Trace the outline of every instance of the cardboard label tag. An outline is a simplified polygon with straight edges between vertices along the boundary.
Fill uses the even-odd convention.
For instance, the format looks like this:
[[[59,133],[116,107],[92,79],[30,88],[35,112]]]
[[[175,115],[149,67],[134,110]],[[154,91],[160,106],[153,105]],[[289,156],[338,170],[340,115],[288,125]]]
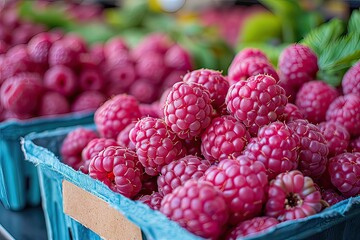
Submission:
[[[63,190],[63,212],[68,215],[83,225],[96,233],[104,239],[115,240],[142,240],[142,237],[140,228],[126,218],[119,212],[106,203],[106,202],[81,188],[65,180],[62,182]]]

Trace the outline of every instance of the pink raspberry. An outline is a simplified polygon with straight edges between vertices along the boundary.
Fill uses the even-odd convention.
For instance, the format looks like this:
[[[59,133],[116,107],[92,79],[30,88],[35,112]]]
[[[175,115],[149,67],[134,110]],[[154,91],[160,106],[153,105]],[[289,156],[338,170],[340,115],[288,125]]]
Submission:
[[[204,129],[210,125],[211,121],[211,116],[213,109],[211,104],[211,100],[209,92],[206,88],[199,84],[194,83],[179,82],[173,85],[172,89],[168,95],[166,101],[164,108],[164,116],[166,124],[182,139],[191,139],[200,135]]]
[[[163,55],[159,53],[153,52],[144,52],[141,57],[136,63],[136,71],[137,75],[141,78],[148,79],[154,84],[158,84],[162,82],[166,72],[166,67],[164,61]]]
[[[327,110],[329,106],[339,95],[336,89],[324,82],[319,80],[314,80],[316,81],[305,82],[299,90],[296,97],[296,104],[300,110],[304,115],[306,119],[313,123],[319,123],[325,120]]]
[[[146,117],[139,120],[129,134],[130,139],[135,146],[139,160],[145,168],[146,173],[151,176],[155,176],[161,171],[161,167],[186,155],[186,151],[178,137],[174,133],[170,131],[168,127],[162,119],[149,117]]]
[[[167,194],[171,193],[176,187],[181,186],[188,180],[191,179],[198,180],[203,177],[205,172],[211,165],[209,161],[204,160],[199,157],[191,155],[187,155],[187,156],[171,162],[161,168],[160,175],[157,180],[158,188],[159,193],[165,196]]]
[[[260,216],[262,217],[255,217],[251,219],[241,222],[233,229],[231,231],[226,237],[226,240],[235,240],[240,239],[247,236],[254,236],[254,235],[272,227],[273,227],[279,223],[279,221],[275,218],[264,216]]]
[[[300,119],[304,119],[304,115],[303,114],[296,105],[295,105],[291,103],[287,103],[285,107],[284,112],[281,118],[283,120],[287,123],[288,122],[290,122],[294,120]]]
[[[177,71],[176,70],[172,71],[164,77],[164,79],[161,86],[161,91],[163,92],[167,89],[171,88],[175,83],[182,81],[183,77],[188,72],[186,71],[181,70]]]
[[[278,67],[279,71],[280,80],[287,82],[292,86],[296,87],[300,87],[304,83],[315,79],[318,69],[317,59],[317,55],[308,47],[304,45],[300,44],[292,44],[284,49],[281,53],[279,57]]]
[[[231,85],[227,94],[226,99],[227,110],[239,121],[241,121],[248,129],[251,135],[255,136],[260,127],[275,121],[283,114],[287,101],[284,89],[278,85],[273,77],[260,74],[259,75],[250,77],[247,81],[241,81]]]
[[[171,39],[170,39],[167,34],[155,32],[157,33],[152,33],[143,38],[141,42],[134,48],[133,48],[131,52],[132,58],[136,61],[137,61],[142,57],[144,53],[149,52],[154,52],[164,55],[169,48],[170,48],[173,43]]]
[[[118,134],[130,123],[138,120],[141,116],[139,108],[138,101],[132,96],[124,94],[120,94],[108,100],[100,107],[95,111],[94,121],[101,136],[107,138],[111,138],[116,139]]]
[[[303,218],[318,213],[322,209],[321,198],[321,194],[314,186],[313,180],[309,177],[305,176],[298,170],[294,170],[289,172],[279,174],[275,179],[271,181],[268,191],[268,199],[266,203],[265,210],[265,215],[276,218],[280,221],[285,221]]]
[[[273,67],[271,63],[261,58],[250,58],[246,59],[242,60],[244,61],[237,62],[232,64],[232,68],[229,70],[228,75],[228,80],[230,84],[231,85],[235,83],[243,80],[247,80],[249,77],[259,75],[257,74],[262,74],[272,76],[276,81],[277,82],[279,81],[279,77],[277,73],[275,68]]]
[[[1,85],[0,92],[0,99],[4,108],[17,114],[33,114],[37,109],[43,92],[43,88],[40,77],[36,75],[30,74],[22,74],[17,76],[9,78]]]
[[[320,177],[325,171],[327,162],[327,157],[329,150],[324,136],[321,132],[318,127],[310,123],[306,120],[302,119],[298,119],[288,123],[288,127],[296,134],[300,137],[299,159],[299,163],[298,168],[305,176],[309,176],[315,179]]]
[[[160,211],[172,220],[177,222],[181,226],[185,228],[189,231],[201,237],[214,239],[220,235],[228,219],[228,210],[223,194],[214,187],[211,183],[204,181],[197,181],[192,179],[187,181],[184,185],[177,188],[171,193],[164,196],[161,205]]]
[[[192,69],[192,59],[189,52],[187,52],[184,48],[177,44],[175,44],[169,48],[166,52],[164,56],[164,62],[167,67],[175,70],[179,70],[188,71]]]
[[[70,105],[68,101],[64,96],[59,93],[51,91],[47,91],[42,97],[39,103],[39,107],[38,114],[41,116],[51,115],[64,114],[70,112]]]
[[[268,61],[268,59],[266,55],[262,50],[255,48],[244,48],[235,55],[229,68],[229,71],[232,71],[234,66],[234,65],[245,60],[254,58],[261,59],[265,61]]]
[[[262,207],[265,200],[265,190],[268,184],[268,179],[264,165],[260,162],[250,160],[247,156],[243,155],[236,158],[236,160],[228,159],[223,160],[216,166],[211,166],[205,173],[204,179],[210,182],[222,192],[230,212],[229,224],[235,225],[244,220],[257,216],[261,213]]]
[[[89,167],[89,174],[92,178],[97,179],[102,182],[115,192],[122,194],[126,197],[131,198],[137,194],[141,189],[141,179],[142,171],[135,165],[138,161],[136,154],[131,150],[122,147],[116,146],[109,146],[104,149],[97,154],[91,161]]]
[[[98,109],[106,100],[107,99],[101,92],[95,91],[85,91],[81,93],[74,99],[74,100],[71,105],[71,109],[73,112],[88,111],[94,111]]]
[[[351,152],[360,152],[360,135],[359,137],[352,139],[351,140],[349,144],[349,148],[348,151]]]
[[[324,136],[326,141],[326,143],[329,149],[329,152],[328,157],[332,157],[344,152],[347,150],[350,140],[350,135],[348,131],[342,126],[334,122],[323,122],[318,125],[319,129]]]
[[[157,86],[151,83],[146,80],[141,79],[137,79],[129,88],[128,93],[135,97],[141,103],[151,103],[157,99],[158,90]]]
[[[95,131],[88,129],[80,127],[81,128],[77,128],[69,133],[65,138],[61,146],[60,152],[62,157],[63,162],[68,165],[77,170],[83,165],[82,156],[82,152],[83,150],[90,141],[98,137]]]
[[[3,61],[1,68],[0,68],[2,76],[0,78],[4,80],[11,77],[21,73],[34,72],[35,68],[36,70],[36,66],[34,63],[31,59],[28,52],[27,47],[25,44],[21,44],[12,47],[8,50]]]
[[[49,65],[52,66],[59,65],[63,65],[70,68],[75,68],[78,66],[79,60],[79,53],[75,50],[71,44],[63,39],[62,39],[55,41],[52,45],[49,50],[48,57]]]
[[[187,73],[183,76],[183,81],[187,83],[193,82],[191,83],[197,83],[202,85],[209,91],[211,100],[212,101],[212,105],[214,109],[221,109],[225,104],[225,98],[229,88],[229,84],[227,80],[222,76],[221,72],[209,69],[198,69],[200,70],[195,70]]]
[[[321,190],[322,199],[328,203],[331,206],[341,201],[346,199],[345,197],[341,195],[336,191],[332,189]]]
[[[346,197],[352,197],[358,195],[360,192],[360,183],[358,180],[360,177],[360,152],[355,152],[353,153],[343,153],[329,159],[328,170],[331,180],[332,184]]]
[[[360,96],[353,94],[349,94],[344,96],[340,96],[333,101],[330,105],[326,113],[326,121],[333,121],[345,127],[351,135],[356,136],[360,135]]]
[[[121,65],[132,61],[131,56],[129,50],[129,48],[126,43],[122,38],[118,37],[115,37],[110,39],[105,43],[104,48],[104,55],[108,64],[113,67],[117,66],[121,66]]]
[[[82,69],[79,75],[79,86],[82,91],[92,90],[96,90],[98,91],[102,90],[102,89],[105,84],[105,80],[97,69],[89,68],[86,68]]]
[[[300,142],[299,136],[292,131],[286,124],[279,122],[274,122],[260,128],[257,137],[253,138],[246,147],[243,153],[254,160],[262,162],[266,168],[269,180],[274,179],[278,174],[296,169],[298,165],[298,150]]]
[[[72,96],[76,91],[78,87],[78,80],[74,72],[71,68],[61,65],[56,65],[51,67],[45,72],[44,77],[44,85],[49,89],[60,93],[65,96]]]
[[[131,122],[121,131],[119,133],[117,137],[117,143],[121,146],[128,148],[134,151],[136,151],[134,143],[132,143],[129,136],[130,132],[135,126],[136,123],[135,122]]]
[[[152,192],[154,193],[147,195],[143,195],[136,200],[142,202],[147,205],[152,209],[155,210],[160,210],[161,204],[161,200],[162,202],[163,197],[160,193],[156,192]]]
[[[212,163],[217,162],[230,157],[236,157],[240,155],[250,139],[250,135],[246,128],[242,123],[237,121],[234,117],[228,115],[224,115],[213,119],[209,127],[207,127],[201,136],[201,152],[204,157]]]
[[[360,96],[360,61],[359,61],[356,63],[349,69],[348,70],[343,77],[341,84],[342,84],[342,88],[344,95],[349,94],[355,94],[359,96]]]
[[[153,103],[151,104],[140,103],[139,106],[139,107],[141,114],[142,117],[148,117],[146,116],[157,118],[161,117],[159,115],[159,107],[158,105]]]
[[[46,66],[48,65],[48,58],[50,49],[52,45],[55,41],[56,40],[54,34],[48,32],[44,32],[37,35],[36,35],[30,40],[27,46],[28,51],[31,58],[35,63],[40,64]]]
[[[87,144],[83,149],[81,153],[82,161],[82,165],[80,169],[83,173],[88,174],[89,170],[89,165],[92,158],[96,156],[99,152],[110,146],[119,146],[116,141],[112,139],[100,138],[95,138],[90,141]]]
[[[133,63],[125,63],[118,66],[108,69],[106,69],[105,77],[106,77],[105,87],[104,92],[110,97],[111,97],[120,93],[123,93],[127,91],[128,87],[132,85],[135,82],[136,78],[136,74],[135,69]]]

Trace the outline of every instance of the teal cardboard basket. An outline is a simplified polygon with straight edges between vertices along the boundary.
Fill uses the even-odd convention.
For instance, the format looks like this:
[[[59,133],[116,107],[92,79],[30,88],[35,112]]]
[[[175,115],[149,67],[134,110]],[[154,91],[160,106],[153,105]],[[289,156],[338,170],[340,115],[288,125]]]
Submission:
[[[164,215],[157,211],[152,210],[144,204],[129,199],[112,191],[102,183],[79,171],[77,171],[62,163],[59,153],[59,149],[65,136],[76,127],[62,128],[52,131],[29,134],[22,141],[22,146],[27,160],[31,162],[37,166],[40,178],[40,184],[43,202],[43,207],[47,225],[49,239],[60,239],[64,240],[73,239],[101,239],[98,235],[83,226],[65,214],[63,212],[62,180],[66,180],[107,202],[112,207],[121,213],[129,220],[141,228],[144,239],[168,240],[169,239],[190,240],[201,239],[182,228],[176,223],[167,219]],[[255,239],[259,240],[272,239],[335,239],[360,239],[360,197],[353,197],[345,200],[331,207],[324,210],[320,213],[303,219],[283,222],[263,233],[246,239]],[[91,125],[84,127],[95,128]]]
[[[35,118],[24,121],[7,121],[0,123],[0,200],[4,207],[11,210],[21,210],[27,206],[38,205],[40,204],[41,198],[37,172],[33,164],[24,160],[24,156],[20,144],[20,138],[32,132],[41,132],[43,131],[57,128],[82,124],[88,124],[93,122],[93,112],[89,112],[85,113],[75,113],[49,117],[43,117]]]

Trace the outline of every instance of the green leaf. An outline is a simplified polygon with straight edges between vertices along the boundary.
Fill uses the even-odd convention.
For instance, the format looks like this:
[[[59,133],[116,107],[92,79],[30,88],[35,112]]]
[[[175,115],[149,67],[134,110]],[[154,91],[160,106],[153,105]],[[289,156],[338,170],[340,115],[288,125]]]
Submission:
[[[351,15],[348,24],[348,32],[350,33],[357,32],[355,33],[360,33],[360,10],[354,10]]]

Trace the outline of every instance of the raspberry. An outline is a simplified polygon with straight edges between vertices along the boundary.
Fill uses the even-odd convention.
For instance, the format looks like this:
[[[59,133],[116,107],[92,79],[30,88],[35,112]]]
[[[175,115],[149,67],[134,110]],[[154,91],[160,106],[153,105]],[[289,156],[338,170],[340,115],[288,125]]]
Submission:
[[[269,180],[274,179],[278,174],[296,169],[298,165],[298,148],[300,143],[300,139],[298,135],[294,134],[292,130],[285,124],[280,122],[274,122],[260,128],[257,137],[253,138],[246,147],[243,153],[254,160],[262,162],[266,168]]]
[[[284,112],[281,118],[283,120],[287,123],[298,119],[303,119],[304,117],[303,113],[301,112],[297,106],[291,103],[287,103],[285,107]]]
[[[255,136],[260,127],[275,121],[283,114],[287,101],[284,89],[278,85],[273,77],[260,74],[259,75],[250,77],[247,81],[241,81],[231,85],[227,94],[226,99],[227,110],[238,120],[244,124],[248,129],[251,135]]]
[[[39,103],[39,107],[38,113],[40,116],[51,115],[64,114],[70,112],[70,105],[67,99],[62,95],[56,92],[51,91],[47,91],[42,97]]]
[[[130,86],[135,82],[136,78],[136,74],[134,66],[132,63],[127,63],[108,69],[105,75],[107,80],[105,84],[105,93],[109,96],[117,95],[117,94],[125,92],[129,86]]]
[[[271,181],[268,191],[268,199],[265,208],[265,215],[276,218],[280,221],[285,221],[303,218],[318,213],[322,208],[320,192],[315,188],[313,180],[309,177],[305,176],[298,170],[294,170],[289,172],[279,174],[275,179]]]
[[[120,94],[108,100],[100,107],[95,111],[94,121],[101,136],[107,138],[111,138],[116,139],[118,134],[130,123],[136,121],[141,116],[137,100],[132,96],[124,94]]]
[[[356,136],[360,135],[360,96],[353,94],[349,94],[344,96],[340,96],[333,101],[330,105],[326,113],[326,121],[333,121],[345,127],[351,135]]]
[[[104,48],[104,55],[108,64],[111,66],[120,66],[125,63],[130,62],[131,62],[131,57],[129,51],[129,49],[126,43],[122,38],[118,37],[115,37],[110,39],[105,43]]]
[[[142,117],[148,117],[146,116],[157,118],[161,117],[159,115],[159,113],[158,106],[153,104],[149,104],[141,103],[140,102],[139,107],[141,114]]]
[[[349,144],[349,148],[348,151],[351,152],[360,152],[360,135],[359,137],[352,139]]]
[[[94,111],[98,109],[106,100],[106,98],[101,92],[95,91],[85,91],[81,93],[76,97],[71,105],[71,109],[73,112],[88,111]]]
[[[145,168],[145,171],[148,175],[153,176],[157,175],[161,171],[161,167],[175,160],[185,156],[186,152],[179,138],[172,132],[169,129],[163,120],[161,119],[149,117],[146,117],[139,120],[129,134],[130,140],[135,144],[136,152],[138,156],[139,160]]]
[[[100,91],[103,87],[105,83],[105,81],[102,76],[99,72],[98,70],[90,68],[83,68],[79,75],[79,86],[82,91],[92,90],[96,90]]]
[[[183,76],[188,72],[180,70],[179,71],[173,70],[175,71],[172,71],[164,77],[164,79],[161,86],[161,91],[163,92],[167,89],[171,88],[176,82],[178,82],[182,81]]]
[[[164,109],[166,102],[167,98],[169,94],[172,90],[172,87],[168,88],[164,90],[163,91],[161,95],[159,100],[158,101],[158,114],[160,117],[164,117]]]
[[[22,44],[14,46],[8,50],[3,61],[3,65],[1,69],[0,69],[3,76],[1,77],[3,80],[10,77],[14,76],[20,73],[33,72],[36,66],[32,61],[29,55],[27,50],[27,46],[25,44]]]
[[[250,160],[247,156],[243,155],[236,158],[236,160],[228,159],[223,160],[216,166],[212,166],[205,172],[204,179],[210,182],[222,192],[230,212],[229,224],[235,225],[241,221],[254,217],[260,214],[265,198],[265,188],[267,187],[268,181],[264,165],[260,162]]]
[[[65,39],[62,39],[55,41],[52,45],[49,51],[48,57],[49,65],[52,66],[59,65],[63,65],[70,68],[74,68],[77,67],[79,60],[79,55],[70,43],[70,42],[63,40]]]
[[[128,148],[134,151],[136,150],[135,147],[134,143],[130,140],[129,134],[132,128],[134,128],[136,123],[135,122],[131,122],[133,123],[129,123],[122,131],[120,131],[117,137],[117,143],[121,146]]]
[[[326,144],[326,141],[324,136],[321,132],[318,127],[310,123],[306,120],[302,119],[298,119],[288,123],[288,127],[295,133],[300,136],[299,161],[298,168],[305,176],[309,176],[315,179],[320,177],[325,171],[327,162],[327,157],[329,150]]]
[[[204,157],[212,163],[217,162],[230,157],[230,156],[235,157],[239,156],[250,139],[250,135],[243,124],[237,121],[234,117],[227,115],[222,115],[224,116],[214,118],[211,123],[209,127],[205,129],[205,130],[201,136],[201,152]]]
[[[136,98],[139,102],[144,103],[152,103],[157,97],[157,90],[158,92],[157,86],[151,83],[146,80],[140,79],[138,79],[131,85],[128,91],[129,93],[130,94]]]
[[[329,152],[328,157],[332,157],[344,152],[347,150],[350,140],[350,135],[348,131],[342,126],[336,123],[332,122],[323,122],[318,125],[319,129],[324,136],[327,145],[329,149]]]
[[[185,228],[189,231],[201,237],[214,239],[220,235],[224,226],[228,219],[228,210],[223,195],[211,183],[204,181],[197,181],[192,179],[187,181],[184,185],[177,188],[171,193],[165,196],[162,201],[160,211],[172,220],[177,222],[181,226]]]
[[[153,34],[149,34],[145,37],[142,40],[135,48],[133,48],[131,53],[132,57],[135,61],[137,61],[142,57],[144,53],[149,52],[155,52],[161,54],[165,54],[165,53],[171,46],[173,44],[170,38],[166,34],[162,33],[151,33]]]
[[[28,51],[31,58],[35,63],[40,64],[46,66],[48,65],[48,61],[49,51],[52,45],[55,41],[55,38],[52,33],[46,32],[44,32],[34,36],[29,42],[27,46]]]
[[[163,197],[160,193],[156,192],[152,192],[154,193],[148,195],[144,195],[138,198],[137,201],[143,202],[144,204],[148,205],[151,209],[156,210],[160,210],[161,204],[161,200],[162,202]]]
[[[296,87],[300,87],[304,83],[313,80],[316,76],[318,70],[317,57],[315,53],[308,47],[304,45],[300,44],[291,44],[282,51],[279,57],[278,67],[279,71],[280,80],[286,82],[292,86]]]
[[[225,104],[225,99],[227,92],[229,88],[229,84],[227,80],[222,76],[221,72],[213,70],[207,69],[198,69],[200,70],[195,70],[184,75],[183,81],[187,83],[197,83],[202,85],[209,91],[211,100],[212,101],[212,105],[214,109],[221,109]]]
[[[250,58],[246,59],[242,60],[244,61],[237,62],[232,64],[232,68],[229,70],[228,75],[228,80],[230,84],[231,85],[237,82],[248,79],[249,77],[259,75],[257,74],[262,74],[272,76],[276,81],[277,82],[279,81],[279,77],[275,69],[270,62],[267,61],[260,58]]]
[[[80,169],[83,173],[87,174],[89,171],[89,165],[92,158],[96,156],[99,152],[110,146],[119,146],[116,141],[112,139],[100,138],[95,138],[90,141],[87,144],[83,149],[81,153],[82,160],[83,162],[82,166],[83,165]]]
[[[199,157],[191,155],[187,155],[187,156],[171,162],[161,168],[160,176],[158,177],[157,182],[158,186],[158,190],[160,194],[165,195],[171,193],[176,187],[181,186],[188,180],[191,179],[198,180],[203,177],[205,172],[211,165],[209,161],[204,160]]]
[[[229,71],[232,71],[234,66],[235,65],[245,60],[254,58],[261,59],[265,61],[268,61],[268,59],[265,53],[259,49],[255,48],[245,48],[243,49],[237,53],[233,59],[229,68]]]
[[[29,119],[35,116],[33,114],[23,113],[15,113],[11,111],[7,110],[6,109],[3,113],[3,118],[6,120],[12,120],[10,119],[19,120],[24,120]]]
[[[359,96],[360,96],[360,61],[359,61],[353,65],[345,74],[343,77],[342,82],[342,88],[344,95],[349,94],[355,94]]]
[[[319,80],[311,81],[303,84],[299,90],[296,97],[296,104],[300,110],[304,115],[306,119],[313,123],[319,123],[325,121],[326,113],[327,109],[334,99],[338,97],[338,93],[336,89],[324,82]]]
[[[332,184],[346,197],[351,197],[355,196],[360,193],[360,183],[358,180],[360,177],[360,152],[355,152],[353,153],[343,153],[329,159],[328,170],[331,180]]]
[[[70,132],[65,138],[61,146],[61,148],[60,152],[64,163],[70,166],[76,170],[79,170],[80,167],[83,166],[82,156],[82,151],[91,140],[96,138],[98,137],[95,131],[91,130],[92,129],[87,129],[80,127]]]
[[[343,200],[345,200],[345,197],[341,195],[336,191],[332,189],[321,190],[322,199],[328,203],[331,206]]]
[[[61,65],[51,66],[45,73],[44,76],[44,85],[49,89],[60,93],[65,96],[71,96],[76,92],[78,83],[77,78],[75,74],[71,68]]]
[[[169,48],[166,52],[164,56],[164,62],[167,67],[176,70],[180,70],[187,71],[192,69],[192,60],[190,54],[183,48],[179,45],[175,44]]]
[[[264,216],[260,216],[262,217],[255,217],[251,219],[241,222],[233,229],[231,231],[226,237],[226,240],[235,240],[240,239],[246,236],[252,236],[276,225],[280,222],[275,218]]]
[[[158,84],[161,83],[166,72],[166,67],[164,61],[163,55],[159,53],[153,52],[146,52],[142,54],[141,58],[139,58],[136,64],[136,71],[137,75],[141,78],[148,79],[154,84]]]
[[[89,174],[92,178],[97,179],[102,182],[115,192],[122,194],[126,197],[130,198],[136,195],[141,189],[141,176],[142,172],[141,169],[136,166],[138,160],[136,155],[133,151],[126,148],[121,147],[117,146],[109,146],[104,149],[97,154],[91,161],[89,167]]]
[[[209,92],[206,88],[199,84],[194,83],[177,82],[179,83],[174,84],[167,97],[164,109],[164,116],[166,124],[182,139],[191,139],[200,135],[204,129],[210,125],[211,119],[211,115],[213,110]]]
[[[64,41],[66,45],[71,47],[73,49],[77,56],[80,56],[80,54],[85,53],[89,52],[88,51],[87,43],[85,41],[82,37],[76,34],[72,33],[69,33],[63,36],[62,41]]]
[[[0,90],[0,97],[2,104],[4,108],[17,114],[33,114],[37,110],[39,101],[40,101],[43,89],[39,76],[31,74],[23,74],[13,77],[9,78],[2,83]]]

